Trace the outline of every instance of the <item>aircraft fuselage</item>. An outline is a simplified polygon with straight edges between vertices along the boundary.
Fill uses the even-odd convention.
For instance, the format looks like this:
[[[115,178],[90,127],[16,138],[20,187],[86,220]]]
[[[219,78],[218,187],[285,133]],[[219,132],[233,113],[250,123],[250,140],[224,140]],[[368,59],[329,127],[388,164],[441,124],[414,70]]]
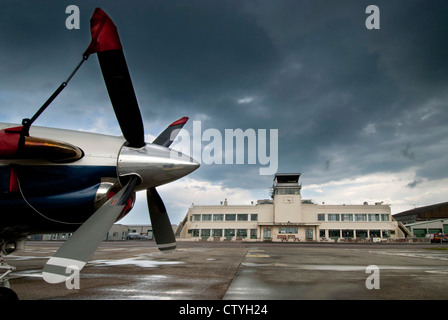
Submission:
[[[28,234],[43,233],[73,232],[84,222],[126,182],[126,177],[136,175],[141,179],[135,191],[143,190],[177,180],[199,167],[198,163],[189,157],[165,147],[148,143],[143,148],[130,148],[125,146],[125,138],[93,133],[32,126],[29,136],[61,141],[77,147],[82,150],[83,156],[78,160],[66,163],[54,162],[50,160],[32,159],[0,159],[0,238],[5,239],[23,237]],[[18,125],[0,123],[0,130]],[[133,203],[129,203],[127,211],[131,209]]]

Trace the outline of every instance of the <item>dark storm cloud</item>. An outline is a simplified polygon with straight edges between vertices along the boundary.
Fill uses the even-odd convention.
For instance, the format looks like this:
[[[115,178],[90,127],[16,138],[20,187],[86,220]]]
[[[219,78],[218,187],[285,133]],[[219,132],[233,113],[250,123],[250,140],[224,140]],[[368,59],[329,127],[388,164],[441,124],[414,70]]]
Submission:
[[[447,47],[443,40],[448,30],[445,21],[446,5],[439,2],[426,6],[419,1],[400,3],[376,2],[381,9],[381,30],[369,31],[362,26],[366,15],[361,13],[369,3],[360,1],[342,3],[328,2],[311,3],[287,2],[285,7],[269,2],[259,2],[250,8],[257,14],[259,23],[282,52],[285,65],[270,88],[270,98],[274,99],[279,109],[277,123],[285,137],[280,146],[284,161],[280,161],[282,168],[293,168],[293,158],[304,173],[320,167],[314,162],[319,161],[321,170],[333,171],[335,178],[341,178],[348,172],[355,175],[380,170],[398,170],[410,165],[402,163],[399,150],[404,150],[411,142],[415,154],[428,143],[434,144],[448,132],[442,126],[447,113],[442,110],[446,104],[447,66]],[[432,155],[447,163],[442,153],[432,149]],[[339,157],[340,167],[333,159]],[[295,153],[287,150],[300,150]],[[414,155],[408,152],[407,157]]]
[[[0,97],[2,104],[0,112],[4,121],[20,122],[23,117],[31,117],[34,113],[69,75],[79,61],[90,40],[90,32],[88,32],[89,17],[91,13],[81,11],[81,18],[83,31],[69,31],[65,26],[65,20],[68,15],[64,12],[69,3],[61,1],[54,2],[48,1],[4,1],[0,13],[0,41],[2,48],[0,55],[0,68],[2,76],[0,80],[1,92]],[[83,127],[86,118],[82,116],[85,112],[98,108],[102,101],[109,104],[97,63],[94,58],[89,60],[75,76],[69,85],[50,106],[48,110],[39,118],[36,124],[77,129]]]
[[[394,172],[414,167],[418,176],[407,183],[416,190],[421,184],[412,182],[446,177],[447,118],[448,66],[447,22],[448,4],[441,1],[307,1],[197,1],[86,1],[58,2],[35,1],[31,3],[6,1],[0,13],[1,71],[0,116],[7,117],[11,112],[3,106],[12,104],[20,122],[19,106],[24,106],[26,117],[43,102],[75,66],[90,41],[89,19],[95,7],[100,6],[109,14],[117,25],[148,133],[155,135],[166,125],[182,116],[190,116],[190,122],[201,119],[203,129],[279,129],[279,172],[302,171],[305,183],[319,183],[376,172]],[[90,128],[98,110],[112,132],[119,134],[110,106],[96,58],[92,56],[49,112],[45,113],[41,122],[48,124],[67,115],[76,115],[75,124],[62,123],[69,126]],[[258,165],[204,165],[192,176],[232,187],[254,188],[271,187],[272,177],[258,176]],[[78,5],[81,12],[81,29],[69,31],[65,27],[65,7],[70,4]],[[365,8],[373,3],[380,8],[381,30],[367,30]]]
[[[166,117],[165,108],[180,109],[193,115],[196,113],[205,114],[213,118],[213,126],[220,126],[224,123],[238,122],[239,117],[228,117],[232,114],[245,112],[236,102],[237,99],[258,91],[274,69],[279,58],[274,48],[261,28],[252,22],[249,16],[240,12],[238,2],[215,2],[193,1],[184,3],[161,3],[147,11],[148,24],[139,42],[144,45],[137,53],[138,60],[145,61],[144,72],[135,80],[145,84],[140,88],[146,92],[148,109],[159,116]]]

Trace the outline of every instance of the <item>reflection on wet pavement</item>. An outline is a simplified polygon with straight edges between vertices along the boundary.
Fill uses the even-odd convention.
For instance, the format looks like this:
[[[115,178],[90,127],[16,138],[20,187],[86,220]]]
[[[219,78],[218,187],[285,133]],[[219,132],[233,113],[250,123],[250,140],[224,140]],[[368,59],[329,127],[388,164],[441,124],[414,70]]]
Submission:
[[[106,242],[101,245],[92,259],[82,271],[79,290],[68,290],[64,284],[50,285],[41,279],[42,267],[61,244],[37,241],[28,245],[25,251],[9,256],[7,262],[17,267],[10,282],[20,299],[137,299],[160,300],[240,300],[253,300],[264,299],[271,300],[326,299],[448,299],[447,287],[448,283],[448,250],[431,250],[417,246],[392,247],[382,244],[359,246],[348,245],[290,244],[237,243],[180,243],[177,250],[166,253],[160,253],[151,241]],[[380,290],[371,290],[366,287],[366,280],[370,274],[365,272],[370,265],[378,268],[381,285]]]

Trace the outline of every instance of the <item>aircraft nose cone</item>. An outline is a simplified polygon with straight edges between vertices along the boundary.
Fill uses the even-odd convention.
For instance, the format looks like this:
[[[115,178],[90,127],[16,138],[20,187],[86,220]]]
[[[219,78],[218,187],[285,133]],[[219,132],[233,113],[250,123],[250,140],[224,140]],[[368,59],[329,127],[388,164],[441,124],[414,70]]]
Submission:
[[[166,159],[166,163],[162,167],[162,171],[168,174],[172,174],[177,176],[180,178],[187,175],[195,170],[200,166],[198,162],[192,158],[180,152],[173,150],[169,149],[170,151],[169,155],[169,159]]]
[[[192,158],[179,152],[162,146],[152,144],[148,144],[141,148],[131,148],[123,146],[119,154],[117,168],[119,177],[123,177],[131,175],[138,175],[142,182],[137,186],[136,191],[142,190],[168,183],[183,177],[194,171],[200,166],[198,162]]]

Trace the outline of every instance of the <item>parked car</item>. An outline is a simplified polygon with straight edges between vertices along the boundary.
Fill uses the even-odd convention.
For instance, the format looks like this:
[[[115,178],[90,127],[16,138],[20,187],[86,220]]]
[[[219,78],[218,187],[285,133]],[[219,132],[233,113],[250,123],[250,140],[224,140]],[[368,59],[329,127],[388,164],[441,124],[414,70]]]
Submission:
[[[127,240],[133,240],[138,239],[139,241],[142,237],[141,234],[137,233],[129,233],[127,237]]]

